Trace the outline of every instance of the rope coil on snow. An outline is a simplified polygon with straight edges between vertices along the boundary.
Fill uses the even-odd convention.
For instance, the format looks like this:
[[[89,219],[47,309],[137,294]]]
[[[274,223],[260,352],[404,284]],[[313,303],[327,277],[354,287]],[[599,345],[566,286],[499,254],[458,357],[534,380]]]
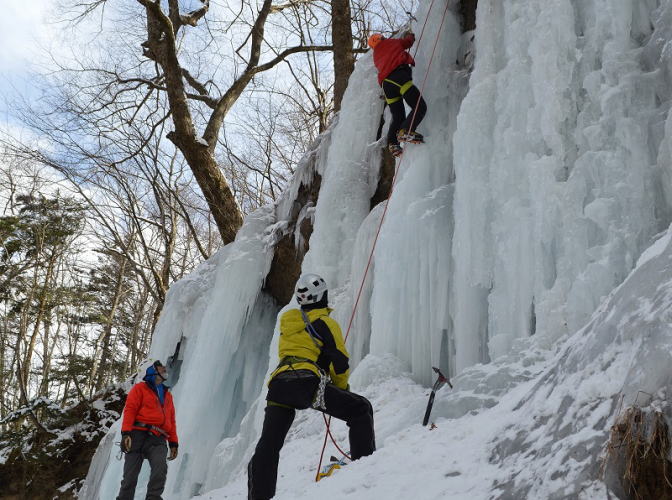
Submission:
[[[347,342],[361,297],[363,289],[372,261],[375,250],[388,208],[395,186],[398,173],[403,162],[404,157],[403,154],[395,169],[391,187],[377,230],[372,247],[358,292],[343,342]],[[422,97],[433,61],[438,43],[448,10],[450,4],[446,0],[446,6],[444,10],[434,43],[432,51],[420,91],[420,97]],[[326,431],[316,475],[316,482],[318,481],[328,437],[330,438],[335,446],[346,458],[351,459],[346,453],[342,451],[331,433],[330,428],[331,416],[327,417],[323,415],[326,427]],[[417,43],[414,58],[417,53],[435,0],[432,0]],[[418,98],[410,124],[409,129],[412,130],[416,117],[420,101]]]

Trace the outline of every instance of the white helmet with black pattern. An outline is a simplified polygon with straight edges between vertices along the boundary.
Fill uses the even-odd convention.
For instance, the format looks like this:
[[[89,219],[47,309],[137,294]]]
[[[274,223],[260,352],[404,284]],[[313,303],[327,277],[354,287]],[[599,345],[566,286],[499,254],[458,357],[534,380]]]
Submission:
[[[296,283],[295,292],[297,301],[300,306],[308,305],[316,303],[322,300],[327,290],[327,285],[324,279],[315,274],[303,274]]]

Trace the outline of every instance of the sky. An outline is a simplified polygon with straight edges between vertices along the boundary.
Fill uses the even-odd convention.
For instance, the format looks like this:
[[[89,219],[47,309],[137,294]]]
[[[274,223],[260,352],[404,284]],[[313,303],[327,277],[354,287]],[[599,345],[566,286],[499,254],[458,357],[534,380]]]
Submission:
[[[0,18],[0,43],[4,49],[0,53],[0,71],[19,71],[30,59],[31,53],[35,46],[36,41],[46,34],[47,28],[43,22],[48,8],[52,2],[51,0],[37,0],[33,2],[27,2],[23,0],[2,0],[3,14]]]
[[[36,69],[35,62],[39,57],[40,49],[48,46],[56,27],[46,24],[48,14],[53,4],[53,0],[0,0],[2,6],[3,14],[0,19],[0,76],[0,123],[12,122],[8,114],[12,105],[7,104],[18,95],[31,95],[35,90],[31,84],[30,72]]]

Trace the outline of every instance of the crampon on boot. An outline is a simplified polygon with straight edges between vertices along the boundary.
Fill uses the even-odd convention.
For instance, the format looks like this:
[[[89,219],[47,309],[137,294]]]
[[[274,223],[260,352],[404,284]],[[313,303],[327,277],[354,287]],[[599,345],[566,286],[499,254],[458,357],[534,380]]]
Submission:
[[[413,131],[409,132],[404,129],[402,129],[398,132],[397,137],[400,142],[407,142],[415,144],[424,143],[424,139],[423,135],[417,132]]]
[[[401,156],[403,152],[403,150],[401,146],[397,144],[388,144],[388,149],[392,155],[396,158]]]

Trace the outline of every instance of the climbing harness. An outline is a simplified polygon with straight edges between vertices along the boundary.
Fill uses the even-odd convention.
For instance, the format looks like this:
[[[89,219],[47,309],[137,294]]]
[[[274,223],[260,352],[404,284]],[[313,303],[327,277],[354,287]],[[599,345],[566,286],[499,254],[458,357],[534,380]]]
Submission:
[[[161,428],[157,426],[145,423],[139,421],[135,421],[133,425],[135,427],[141,427],[146,429],[149,431],[154,431],[160,434],[164,437],[168,439],[170,437],[169,436],[168,432]]]
[[[347,341],[361,297],[365,282],[369,272],[377,243],[385,218],[389,205],[389,200],[393,194],[397,177],[404,157],[402,156],[396,167],[389,196],[384,208],[364,273],[353,308],[344,340]],[[436,36],[431,54],[420,92],[421,97],[424,92],[427,80],[434,58],[439,40],[448,10],[450,2],[446,1],[446,6],[443,12],[440,25]],[[316,481],[318,481],[328,437],[329,437],[340,452],[340,448],[331,434],[330,427],[331,416],[328,419],[324,416],[326,427],[326,431],[323,446],[320,457],[316,475]],[[422,40],[429,17],[435,0],[432,0],[417,43],[415,54],[417,54],[418,48]],[[419,98],[414,110],[409,129],[412,129],[420,102]]]
[[[395,97],[389,98],[385,95],[386,104],[392,104],[401,100],[406,92],[414,85],[413,81],[411,80],[403,84],[400,84],[386,77],[383,81],[394,85],[399,88],[399,94],[401,95]]]

